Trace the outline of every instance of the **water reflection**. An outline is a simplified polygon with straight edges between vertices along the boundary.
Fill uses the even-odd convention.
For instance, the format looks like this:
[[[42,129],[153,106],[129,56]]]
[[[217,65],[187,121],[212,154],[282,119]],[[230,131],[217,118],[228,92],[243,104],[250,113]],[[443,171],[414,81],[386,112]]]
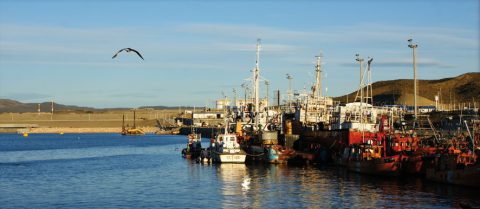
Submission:
[[[236,208],[240,206],[243,208],[250,206],[248,202],[243,200],[248,200],[248,191],[250,188],[250,182],[251,180],[247,172],[247,168],[245,164],[218,164],[217,167],[217,172],[220,178],[219,179],[221,182],[221,195],[223,196],[222,207],[225,208]]]
[[[468,188],[461,188],[429,182],[417,177],[403,179],[393,178],[385,178],[352,173],[342,168],[330,167],[325,168],[307,167],[296,167],[281,165],[254,165],[232,164],[216,165],[220,189],[223,197],[221,206],[225,208],[329,208],[350,208],[373,208],[396,207],[402,208],[451,207],[458,207],[460,202],[466,202],[474,205],[478,205],[475,195],[475,191]]]

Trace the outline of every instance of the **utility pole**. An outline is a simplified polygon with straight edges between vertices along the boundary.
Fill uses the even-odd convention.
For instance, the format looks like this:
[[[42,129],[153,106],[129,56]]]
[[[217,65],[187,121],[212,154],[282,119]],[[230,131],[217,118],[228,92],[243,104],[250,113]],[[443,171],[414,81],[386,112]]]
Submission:
[[[413,62],[414,80],[414,109],[415,121],[417,118],[417,84],[416,67],[416,49],[418,46],[418,44],[413,44],[411,39],[408,40],[409,44],[408,47],[413,49]]]

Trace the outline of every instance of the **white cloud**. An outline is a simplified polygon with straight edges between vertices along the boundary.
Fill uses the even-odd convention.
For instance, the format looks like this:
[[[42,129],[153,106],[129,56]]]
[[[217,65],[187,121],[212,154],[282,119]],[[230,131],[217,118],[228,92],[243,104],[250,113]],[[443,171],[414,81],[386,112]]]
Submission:
[[[256,25],[200,23],[196,24],[181,24],[177,26],[160,28],[144,28],[140,27],[118,28],[78,28],[0,24],[0,64],[29,64],[112,67],[132,67],[130,63],[124,63],[120,66],[113,62],[106,62],[117,49],[126,45],[138,47],[144,54],[146,61],[141,66],[151,69],[227,69],[228,63],[222,63],[218,55],[225,55],[236,52],[255,54],[255,39],[263,38],[261,54],[280,56],[279,62],[298,65],[309,65],[316,50],[326,46],[331,48],[327,52],[325,61],[333,64],[338,63],[342,65],[354,63],[353,59],[345,61],[343,56],[337,56],[347,51],[353,55],[357,51],[375,55],[377,65],[389,66],[401,66],[410,64],[411,60],[389,60],[387,54],[391,56],[405,57],[408,52],[406,39],[412,37],[418,42],[422,50],[431,50],[431,53],[422,55],[431,57],[436,56],[441,52],[446,55],[459,52],[471,54],[474,49],[478,56],[479,41],[476,29],[429,27],[416,27],[373,24],[360,24],[348,26],[326,26],[320,30],[296,30]],[[433,59],[419,58],[419,65],[451,68],[452,66]],[[18,55],[26,56],[31,55],[32,59],[27,60],[21,59]],[[395,48],[395,45],[404,45],[404,48]],[[188,63],[183,61],[189,59]],[[204,59],[200,57],[209,57]]]
[[[37,43],[33,43],[25,41],[23,42],[6,42],[0,41],[0,48],[1,48],[0,52],[5,53],[48,53],[61,54],[65,53],[80,54],[91,53],[98,54],[102,53],[97,46],[87,46],[84,44],[57,44]]]
[[[195,34],[202,34],[218,36],[238,37],[247,38],[254,40],[257,38],[262,38],[274,40],[283,39],[287,39],[304,38],[311,37],[315,35],[310,32],[304,31],[297,31],[278,28],[262,26],[252,25],[228,24],[202,23],[197,23],[193,24],[186,24],[178,26],[175,29],[179,32],[185,32]]]
[[[246,43],[242,44],[238,43],[215,43],[212,48],[214,48],[218,50],[227,51],[236,51],[251,52],[255,52],[256,48],[256,43],[252,41],[252,43]],[[291,52],[300,51],[304,48],[303,47],[285,44],[272,44],[268,43],[264,44],[262,42],[260,51],[263,52],[263,51],[268,52]]]
[[[379,67],[410,67],[413,65],[411,59],[404,59],[402,58],[398,59],[394,59],[388,58],[381,60],[377,61],[374,59],[372,63],[372,68]],[[416,62],[417,66],[422,67],[431,67],[444,68],[448,69],[450,68],[454,68],[454,66],[445,63],[431,58],[420,58],[416,60]],[[351,67],[358,66],[358,63],[350,62],[341,62],[340,65],[345,66]]]
[[[386,42],[395,43],[400,41],[405,43],[407,43],[407,39],[412,38],[418,41],[429,42],[435,45],[444,46],[458,46],[470,48],[479,48],[479,42],[478,37],[479,33],[476,29],[454,28],[428,27],[424,26],[410,26],[392,25],[370,24],[360,24],[358,25],[333,27],[326,29],[327,32],[316,33],[325,38],[326,40],[336,42],[346,42],[344,41],[356,42],[367,41],[373,45],[379,42]]]
[[[0,29],[3,31],[0,33],[0,37],[4,38],[9,37],[45,37],[68,38],[97,38],[95,39],[103,38],[107,39],[109,38],[122,37],[126,37],[130,34],[134,34],[137,29],[132,27],[126,28],[87,28],[89,27],[83,28],[64,27],[52,26],[44,26],[22,25],[4,24],[0,24]]]

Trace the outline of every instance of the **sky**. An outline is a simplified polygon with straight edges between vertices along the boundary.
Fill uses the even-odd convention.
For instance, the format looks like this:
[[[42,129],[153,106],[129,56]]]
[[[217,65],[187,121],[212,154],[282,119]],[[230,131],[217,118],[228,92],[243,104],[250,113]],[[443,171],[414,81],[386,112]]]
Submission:
[[[311,0],[289,1],[242,1],[238,0],[176,1],[129,0],[115,1],[66,1],[0,0],[0,97],[30,103],[53,101],[63,104],[103,108],[111,107],[168,106],[213,106],[223,94],[232,99],[236,88],[237,97],[244,97],[242,83],[250,84],[251,71],[255,66],[256,40],[261,38],[260,65],[260,74],[263,80],[269,80],[270,100],[274,90],[279,90],[284,94],[288,88],[287,72],[293,77],[292,86],[297,91],[309,90],[315,79],[315,56],[322,54],[323,95],[338,96],[355,91],[359,84],[359,64],[354,60],[357,53],[366,60],[369,56],[374,59],[371,67],[373,81],[413,78],[412,51],[407,42],[411,37],[417,45],[417,78],[422,79],[437,79],[456,76],[469,72],[480,72],[479,55],[480,0],[449,1],[445,0],[395,1],[391,0],[341,1],[315,1]],[[134,54],[124,52],[112,60],[113,54],[124,47],[136,48],[144,56],[144,61]],[[266,88],[262,80],[261,95],[266,96]]]

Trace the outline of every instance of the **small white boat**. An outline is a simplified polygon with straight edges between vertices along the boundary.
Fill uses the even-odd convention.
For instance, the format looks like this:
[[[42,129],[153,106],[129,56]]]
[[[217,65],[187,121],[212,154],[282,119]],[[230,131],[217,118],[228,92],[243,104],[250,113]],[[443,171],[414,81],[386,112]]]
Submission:
[[[245,163],[246,156],[247,154],[240,148],[240,144],[238,143],[237,138],[235,134],[219,134],[211,144],[211,149],[210,147],[211,152],[212,162],[217,163]]]

